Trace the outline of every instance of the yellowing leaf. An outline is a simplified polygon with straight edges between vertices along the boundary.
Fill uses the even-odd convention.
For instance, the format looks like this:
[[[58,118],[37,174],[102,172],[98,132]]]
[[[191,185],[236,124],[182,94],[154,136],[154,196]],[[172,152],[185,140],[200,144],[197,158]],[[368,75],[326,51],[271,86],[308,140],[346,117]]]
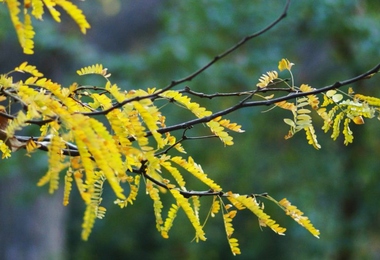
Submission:
[[[285,101],[282,101],[275,103],[275,105],[281,108],[292,111],[296,110],[296,107],[294,103],[292,103]]]
[[[215,135],[219,137],[222,142],[226,145],[233,145],[232,137],[228,135],[228,133],[224,131],[224,127],[216,120],[219,118],[215,118],[215,119],[205,124],[210,127],[210,129]]]
[[[319,107],[319,100],[317,96],[312,94],[313,95],[308,95],[307,97],[309,105],[315,110],[317,110]],[[300,90],[303,92],[309,92],[315,90],[315,89],[310,87],[309,85],[303,84],[300,86]]]
[[[219,212],[221,207],[220,208],[220,204],[219,200],[214,199],[214,200],[211,207],[211,216],[213,217]]]
[[[25,54],[33,54],[34,43],[33,39],[35,34],[31,18],[29,11],[30,6],[32,6],[32,10],[31,14],[37,19],[41,20],[44,13],[44,5],[49,11],[55,21],[60,22],[60,14],[55,7],[57,5],[64,9],[73,19],[78,25],[82,33],[86,33],[86,30],[90,28],[90,26],[82,12],[79,8],[70,1],[66,0],[29,0],[24,2],[24,7],[22,15],[23,15],[24,21],[22,22],[19,17],[21,12],[20,7],[20,1],[16,0],[7,0],[8,7],[10,14],[11,19],[14,26],[21,46]]]
[[[255,198],[253,197],[249,197],[236,194],[226,197],[235,205],[237,201],[238,202],[248,209],[258,217],[261,226],[267,226],[270,228],[276,233],[283,236],[286,229],[278,225],[275,221],[271,219],[269,215],[267,215],[259,205]]]
[[[32,6],[33,10],[32,11],[32,15],[37,19],[42,20],[42,16],[44,13],[43,5],[43,1],[41,0],[32,0]]]
[[[75,5],[71,2],[66,0],[55,0],[55,3],[63,8],[72,18],[77,24],[79,27],[82,33],[85,34],[87,29],[91,28],[90,27],[90,25],[87,21],[85,15],[83,15],[83,12]]]
[[[268,74],[263,74],[259,79],[259,83],[255,85],[260,88],[264,88],[266,87],[276,79],[278,78],[278,73],[275,71],[270,71],[266,73]]]
[[[344,144],[347,145],[348,145],[348,144],[353,142],[353,133],[349,127],[349,122],[350,124],[351,120],[350,118],[346,118],[344,122],[343,132],[342,130],[344,137]]]
[[[295,64],[288,61],[290,60],[286,59],[282,59],[279,63],[278,67],[280,71],[282,71],[286,69],[289,70],[291,70],[291,67]]]
[[[103,76],[107,78],[108,76],[109,78],[110,74],[107,74],[107,68],[103,68],[103,65],[101,64],[96,64],[94,65],[93,65],[81,68],[82,69],[77,70],[77,74],[80,75],[94,74],[98,74]]]
[[[192,174],[201,181],[210,187],[212,190],[216,191],[220,191],[223,189],[211,179],[203,172],[202,168],[193,161],[192,157],[189,157],[187,162],[185,159],[184,159],[178,156],[171,158],[171,160],[185,169],[190,173]]]
[[[336,94],[337,91],[335,90],[329,90],[326,92],[326,96],[331,98],[332,96]]]
[[[161,230],[161,235],[165,238],[169,238],[168,233],[172,226],[175,218],[177,215],[178,210],[179,208],[177,205],[173,204],[172,204],[170,209],[168,213],[168,216],[165,221],[163,228]]]
[[[36,66],[30,65],[26,62],[23,62],[21,65],[15,68],[15,71],[26,73],[28,73],[34,76],[35,77],[43,77],[43,74],[36,69]],[[33,80],[35,80],[34,78]]]
[[[34,151],[40,147],[40,145],[35,143],[34,141],[31,137],[26,143],[26,149],[28,154],[32,153]]]
[[[241,129],[241,126],[235,123],[230,123],[230,121],[231,120],[223,119],[219,121],[219,124],[224,127],[233,131],[241,133],[245,131]]]
[[[379,98],[368,96],[363,95],[359,94],[355,94],[354,97],[356,99],[367,102],[370,105],[379,107],[380,105],[380,98]]]
[[[232,219],[234,218],[234,214],[236,214],[236,211],[231,211],[231,212],[224,214],[223,215],[223,220],[227,237],[230,248],[233,255],[239,254],[241,253],[239,247],[238,240],[235,238],[233,238],[231,237],[234,231],[234,229],[232,223]]]
[[[337,103],[343,99],[343,95],[341,94],[336,94],[332,96],[333,101]]]
[[[302,215],[305,214],[301,211],[295,206],[291,205],[291,203],[285,198],[278,202],[283,208],[285,210],[286,214],[293,218],[295,221],[306,229],[312,234],[316,237],[319,238],[320,233],[312,224],[309,219],[305,216]]]
[[[357,116],[352,119],[355,124],[359,125],[364,124],[364,120],[362,116]]]
[[[11,157],[11,152],[12,152],[11,150],[6,144],[3,140],[0,140],[0,150],[2,153],[2,159]]]
[[[96,216],[96,206],[89,203],[86,208],[83,220],[82,229],[82,233],[81,235],[83,240],[88,240],[88,238],[91,232],[95,222]]]
[[[312,146],[317,150],[321,148],[320,144],[318,143],[316,134],[315,133],[314,127],[312,125],[310,126],[304,128],[304,129],[306,133],[306,137],[308,141],[308,144],[314,145]]]
[[[73,183],[72,171],[70,170],[69,169],[65,176],[64,189],[63,201],[63,205],[66,206],[69,204],[69,196],[72,189],[72,181]]]
[[[296,127],[295,122],[292,120],[288,118],[284,118],[284,120],[283,118],[284,122],[294,128]]]
[[[176,200],[177,201],[177,205],[181,207],[182,208],[189,219],[195,230],[196,234],[196,241],[202,240],[205,241],[206,239],[205,234],[202,227],[191,206],[187,199],[180,194],[178,190],[172,189],[170,191],[173,196]]]

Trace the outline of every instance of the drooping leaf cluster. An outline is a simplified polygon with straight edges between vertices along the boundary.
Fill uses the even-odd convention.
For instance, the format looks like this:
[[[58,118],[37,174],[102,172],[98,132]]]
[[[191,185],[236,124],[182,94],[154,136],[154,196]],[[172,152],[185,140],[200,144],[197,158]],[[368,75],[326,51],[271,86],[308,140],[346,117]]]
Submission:
[[[331,139],[336,140],[342,132],[344,139],[344,144],[347,145],[353,142],[353,133],[349,127],[350,123],[359,124],[364,124],[364,118],[372,118],[379,115],[380,107],[380,99],[359,94],[355,94],[351,87],[347,93],[337,88],[332,88],[322,93],[323,101],[321,105],[319,95],[313,94],[307,95],[307,94],[296,97],[294,102],[285,101],[276,102],[275,106],[292,112],[293,118],[285,118],[284,121],[290,128],[289,133],[285,136],[285,140],[291,138],[298,132],[304,130],[308,143],[318,150],[322,147],[318,142],[316,132],[312,120],[311,114],[313,110],[323,121],[322,130],[326,133],[331,131]],[[317,90],[306,84],[302,84],[298,87],[294,85],[294,81],[291,69],[294,64],[290,62],[286,59],[282,59],[279,63],[278,67],[280,71],[287,70],[291,76],[290,84],[285,83],[285,89],[291,93],[311,93]],[[286,80],[278,77],[278,71],[270,71],[260,77],[257,87],[270,91],[272,88],[267,86],[274,82],[286,82]],[[264,99],[270,99],[274,96],[265,96]],[[278,92],[278,89],[273,90]]]
[[[32,22],[32,17],[38,20],[42,20],[46,9],[48,10],[53,19],[57,22],[61,22],[61,14],[57,8],[59,7],[66,11],[69,16],[76,22],[83,34],[90,28],[90,26],[81,10],[69,0],[26,0],[22,1],[16,0],[0,0],[0,2],[6,3],[10,14],[10,17],[15,28],[19,42],[25,54],[34,54],[34,40],[35,33]]]

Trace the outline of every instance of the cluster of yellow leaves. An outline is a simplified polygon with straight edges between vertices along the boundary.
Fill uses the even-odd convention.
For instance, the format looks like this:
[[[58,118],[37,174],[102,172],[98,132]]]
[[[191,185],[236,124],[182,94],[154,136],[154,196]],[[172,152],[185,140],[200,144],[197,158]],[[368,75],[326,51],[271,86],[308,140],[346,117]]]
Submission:
[[[43,20],[44,6],[48,10],[55,21],[60,22],[60,12],[55,8],[58,6],[65,10],[77,24],[84,35],[90,26],[81,10],[69,0],[27,0],[23,1],[17,0],[0,0],[0,2],[6,2],[12,22],[14,26],[21,46],[25,54],[33,54],[34,43],[33,40],[35,34],[32,23],[32,16],[39,20]]]
[[[259,78],[259,82],[256,86],[260,88],[264,88],[268,86],[271,82],[272,84],[274,80],[278,78],[278,72],[276,71],[270,71],[266,73],[268,74],[264,74]]]
[[[286,228],[282,227],[273,220],[269,215],[264,212],[264,203],[258,201],[258,197],[269,200],[277,205],[286,212],[286,214],[290,216],[299,224],[315,236],[319,238],[319,231],[313,226],[308,218],[298,209],[287,200],[283,198],[280,202],[266,194],[256,195],[241,195],[230,192],[226,192],[224,197],[232,204],[224,204],[222,199],[222,197],[214,198],[213,202],[210,209],[210,213],[213,218],[220,210],[220,201],[223,205],[222,216],[228,241],[231,251],[235,255],[240,254],[239,243],[238,239],[231,236],[234,234],[233,220],[239,211],[247,209],[253,213],[258,219],[260,227],[269,227],[271,230],[280,235],[285,235]]]
[[[6,123],[3,130],[5,136],[0,144],[3,156],[8,157],[12,153],[5,141],[14,137],[17,131],[30,125],[30,121],[47,121],[40,126],[41,138],[28,140],[23,145],[29,154],[41,147],[48,150],[49,164],[48,172],[38,182],[39,187],[49,183],[49,193],[53,192],[59,188],[60,173],[64,172],[64,193],[63,204],[67,206],[74,183],[87,207],[84,216],[82,238],[87,239],[90,234],[96,218],[104,218],[106,209],[101,206],[103,183],[108,182],[117,197],[114,203],[122,208],[135,202],[139,190],[140,178],[146,174],[165,185],[176,202],[171,208],[165,222],[162,217],[163,204],[159,194],[166,190],[146,179],[146,190],[153,202],[157,228],[164,237],[168,237],[168,233],[178,210],[183,209],[194,227],[197,240],[206,240],[199,214],[200,208],[199,198],[193,197],[190,201],[181,194],[180,190],[187,190],[183,172],[190,173],[210,189],[217,192],[222,191],[221,187],[205,174],[202,168],[190,156],[185,159],[180,156],[171,157],[162,150],[174,148],[183,154],[186,151],[171,133],[160,134],[159,129],[165,127],[165,117],[157,107],[149,96],[156,92],[156,89],[123,91],[109,81],[110,75],[102,65],[98,64],[77,70],[78,75],[97,74],[105,78],[105,86],[93,88],[84,88],[75,83],[66,88],[44,77],[35,67],[25,62],[12,71],[31,75],[25,80],[14,82],[9,73],[1,76],[0,89],[9,95],[8,98],[16,98],[26,110],[13,111],[14,118]],[[210,120],[207,124],[211,131],[226,145],[232,145],[232,139],[226,131],[243,132],[241,126],[219,117]],[[192,112],[198,118],[209,117],[212,113],[178,92],[173,90],[159,93],[156,97],[173,100]],[[91,116],[93,112],[103,115],[101,120]],[[112,106],[127,100],[132,100],[118,107]],[[140,174],[132,173],[137,169],[146,169]],[[127,189],[129,194],[124,194]],[[170,180],[176,181],[170,184]]]
[[[5,159],[10,157],[11,155],[11,151],[10,149],[3,140],[0,140],[0,150],[2,154],[2,159]]]
[[[241,126],[236,124],[237,123],[230,123],[230,121],[226,119],[221,120],[221,117],[217,117],[212,120],[206,124],[215,135],[219,137],[222,142],[226,145],[233,145],[233,138],[224,130],[227,129],[241,133],[245,131],[241,129]]]
[[[12,152],[22,147],[26,148],[28,154],[41,147],[48,150],[48,171],[36,184],[40,186],[49,183],[49,192],[52,193],[59,188],[60,173],[65,170],[63,205],[68,205],[73,181],[86,205],[82,227],[82,239],[87,240],[97,218],[101,219],[105,216],[106,208],[100,205],[102,201],[103,185],[105,181],[109,183],[116,196],[115,204],[123,208],[135,201],[139,190],[141,176],[152,177],[155,181],[145,180],[147,194],[152,198],[157,229],[164,238],[169,238],[168,233],[179,210],[183,210],[195,230],[195,241],[206,240],[200,213],[201,205],[199,196],[186,197],[181,192],[187,191],[186,184],[181,171],[188,172],[208,187],[209,191],[224,195],[214,195],[209,215],[213,217],[221,212],[230,249],[234,255],[240,254],[238,239],[232,237],[234,230],[232,222],[239,210],[247,209],[257,216],[260,227],[268,227],[279,235],[284,235],[286,229],[277,224],[264,210],[264,204],[259,202],[254,195],[249,196],[223,192],[222,187],[215,183],[190,156],[186,159],[180,156],[170,157],[162,150],[174,148],[182,154],[186,151],[171,133],[161,134],[159,130],[165,127],[165,118],[149,97],[155,90],[122,91],[107,79],[111,76],[101,64],[86,67],[77,71],[78,75],[98,74],[105,78],[107,82],[100,93],[94,89],[81,91],[76,82],[68,88],[63,88],[58,84],[46,78],[36,68],[25,62],[15,69],[15,72],[27,73],[31,76],[24,81],[13,82],[13,78],[8,75],[0,75],[0,102],[12,97],[27,109],[18,111],[12,115],[13,119],[0,123],[0,148],[3,158],[8,158]],[[332,130],[331,139],[336,140],[340,134],[342,120],[344,141],[346,145],[353,142],[353,133],[349,127],[349,123],[364,124],[364,118],[373,118],[380,109],[380,99],[351,93],[344,100],[344,95],[336,90],[330,90],[323,95],[324,102],[320,105],[319,97],[311,93],[315,90],[307,85],[295,86],[291,69],[294,64],[283,58],[278,65],[279,71],[287,70],[291,77],[290,90],[311,94],[296,99],[294,103],[285,101],[277,102],[275,106],[292,111],[293,119],[285,118],[284,122],[291,127],[286,139],[301,130],[305,130],[307,142],[317,149],[320,148],[312,121],[311,112],[315,111],[324,121],[322,129],[326,132]],[[31,17],[42,21],[45,10],[48,10],[55,21],[61,22],[60,13],[55,7],[61,7],[77,24],[84,35],[90,26],[81,10],[69,0],[0,0],[0,3],[6,3],[21,46],[25,54],[33,54],[35,34]],[[226,145],[233,145],[233,140],[227,131],[243,132],[241,126],[220,117],[211,118],[212,113],[176,90],[163,91],[157,96],[177,103],[190,111],[198,118],[209,118],[206,123],[212,133]],[[319,232],[302,212],[285,198],[278,202],[266,194],[261,196],[276,203],[292,218],[319,239]],[[15,132],[28,126],[32,120],[47,121],[40,128],[41,136],[39,140],[30,139],[24,143],[15,143]],[[278,71],[272,70],[261,76],[256,86],[263,90],[278,82],[287,82],[278,77]],[[175,202],[170,206],[166,220],[162,218],[163,205],[159,193],[169,190]],[[102,114],[107,121],[106,125],[100,120],[91,117],[91,113]],[[129,185],[129,195],[125,195],[123,185]],[[222,197],[226,197],[231,204],[224,205]],[[0,106],[0,113],[6,113],[4,106]],[[122,106],[112,107],[120,102],[124,102]],[[135,169],[146,169],[136,174]],[[176,184],[171,184],[169,178],[173,178]],[[70,154],[76,152],[77,156]]]
[[[305,214],[296,207],[297,206],[291,205],[291,203],[285,198],[278,202],[280,206],[282,206],[286,213],[288,215],[294,219],[295,221],[306,229],[312,234],[316,237],[319,238],[320,232],[315,228],[307,217],[302,214]]]
[[[44,185],[48,182],[50,183],[49,188],[49,193],[52,193],[59,188],[59,174],[63,169],[67,168],[68,164],[63,162],[64,157],[62,155],[62,151],[65,147],[65,144],[62,138],[57,135],[53,135],[50,143],[48,147],[49,148],[48,152],[49,162],[48,171],[46,175],[40,179],[37,185],[40,186]]]
[[[239,254],[241,253],[239,248],[239,244],[237,239],[232,237],[234,230],[232,223],[233,218],[236,216],[237,211],[236,210],[232,210],[224,214],[223,215],[223,220],[227,237],[230,247],[231,251],[234,255]]]
[[[223,189],[217,184],[204,173],[200,165],[195,163],[191,156],[189,156],[187,161],[181,157],[177,156],[170,160],[174,162],[185,169],[194,176],[202,182],[206,184],[208,187],[214,191],[220,191]]]
[[[77,74],[83,76],[81,75],[96,74],[101,75],[106,78],[107,78],[112,75],[108,74],[107,73],[107,68],[103,68],[103,65],[101,64],[96,64],[94,65],[89,66],[79,69],[81,70],[77,70]]]
[[[168,215],[162,228],[161,229],[161,234],[163,238],[169,238],[168,233],[171,228],[173,224],[173,222],[177,214],[179,208],[176,204],[172,204],[168,213]]]
[[[46,78],[33,66],[23,63],[12,72],[31,74],[26,80],[14,82],[9,74],[1,75],[0,88],[10,98],[16,98],[26,108],[25,112],[21,110],[14,114],[14,119],[8,121],[2,130],[8,138],[13,138],[18,130],[28,126],[32,120],[36,121],[43,120],[47,122],[40,127],[41,139],[29,139],[23,144],[29,154],[42,147],[48,150],[49,162],[48,172],[38,182],[39,187],[49,183],[49,193],[53,192],[59,188],[60,173],[64,171],[64,189],[63,204],[67,206],[74,183],[86,205],[82,227],[82,239],[87,240],[97,218],[101,219],[105,216],[106,208],[100,205],[102,201],[103,184],[107,181],[116,195],[115,203],[122,208],[132,204],[136,199],[139,189],[141,177],[148,176],[165,185],[165,189],[149,179],[145,179],[146,192],[152,200],[157,229],[164,238],[168,238],[170,230],[179,210],[183,210],[195,230],[195,241],[206,240],[204,226],[201,222],[201,205],[199,196],[185,196],[181,193],[187,191],[185,179],[182,172],[189,173],[206,186],[209,191],[218,194],[223,194],[232,204],[224,205],[222,197],[215,195],[209,213],[213,217],[220,212],[223,203],[222,216],[229,245],[233,254],[240,254],[238,239],[232,237],[234,230],[232,222],[238,210],[249,209],[257,216],[261,227],[268,227],[278,234],[283,234],[285,229],[281,227],[264,212],[263,204],[259,204],[255,197],[238,195],[231,192],[223,193],[222,187],[206,174],[200,165],[196,163],[192,157],[172,156],[162,151],[173,148],[182,153],[186,152],[174,136],[169,133],[161,134],[159,130],[166,127],[165,118],[150,97],[157,92],[157,97],[167,99],[170,103],[175,102],[189,110],[198,118],[208,118],[212,113],[182,94],[173,90],[161,92],[154,89],[123,91],[109,81],[109,75],[104,67],[98,64],[78,70],[78,75],[97,74],[105,78],[106,84],[102,87],[84,88],[75,83],[68,88],[64,88],[58,84]],[[232,139],[227,131],[243,132],[241,126],[218,117],[209,120],[206,124],[214,135],[219,137],[225,145],[233,145]],[[164,205],[160,194],[168,190],[175,201],[169,208],[166,219],[163,218]],[[0,144],[4,156],[10,156],[11,151],[2,138]],[[283,103],[277,105],[291,110],[298,107]],[[104,120],[98,120],[92,117],[93,113],[101,114]],[[145,169],[136,175],[136,169]],[[229,210],[234,206],[237,210]],[[124,194],[126,189],[130,194]],[[102,123],[106,119],[107,125]]]
[[[379,104],[368,102],[372,98],[362,95],[352,95],[343,93],[336,90],[328,90],[323,96],[324,100],[321,106],[317,111],[318,115],[325,121],[322,128],[326,134],[330,130],[332,130],[331,139],[336,140],[342,131],[345,145],[353,142],[353,133],[348,125],[352,122],[355,124],[364,124],[364,118],[373,118],[378,111],[379,113]],[[343,129],[341,132],[341,123],[343,121]],[[346,95],[346,99],[344,99],[344,95]]]
[[[299,88],[293,85],[293,77],[291,69],[294,64],[286,59],[282,59],[279,63],[278,67],[279,71],[288,70],[291,76],[291,84],[290,89],[305,93],[311,93],[311,94],[304,97],[295,98],[295,102],[284,101],[276,102],[276,106],[292,112],[293,118],[285,118],[284,121],[290,128],[289,132],[285,137],[285,139],[291,138],[298,132],[302,130],[305,131],[307,142],[318,150],[322,147],[318,142],[316,132],[312,120],[311,112],[315,111],[323,120],[322,130],[326,133],[332,129],[331,139],[336,140],[342,132],[345,146],[353,142],[353,133],[349,126],[351,122],[358,124],[364,124],[364,118],[373,118],[376,112],[379,112],[380,103],[380,99],[359,94],[352,95],[351,93],[347,94],[336,90],[330,90],[323,94],[323,102],[321,105],[318,95],[312,94],[315,89],[303,83]],[[281,80],[278,76],[277,71],[271,71],[266,74],[262,75],[257,86],[260,88],[265,88],[276,79]],[[341,129],[342,121],[343,123],[343,129]]]
[[[260,226],[264,227],[268,227],[270,228],[276,233],[280,235],[284,235],[286,228],[283,228],[272,219],[263,211],[263,206],[260,206],[255,197],[245,196],[247,195],[232,194],[232,195],[228,197],[228,198],[235,207],[239,209],[243,209],[247,208],[249,210],[258,217],[260,225]]]
[[[230,123],[230,121],[225,119],[221,120],[221,117],[218,117],[211,120],[206,124],[214,135],[220,138],[221,141],[226,145],[233,145],[233,139],[228,133],[225,129],[231,130],[237,132],[243,132],[240,125],[238,125],[235,123]],[[166,91],[159,96],[167,98],[175,101],[192,112],[196,116],[199,118],[209,117],[213,112],[207,110],[206,108],[202,107],[197,103],[192,101],[188,96],[185,96],[180,93],[176,91],[170,90],[171,91]]]
[[[188,196],[184,172],[190,174],[206,186],[208,192],[215,193],[209,214],[212,218],[221,211],[229,246],[233,254],[240,254],[239,241],[232,236],[234,232],[232,222],[239,210],[247,209],[257,216],[260,227],[268,227],[277,234],[284,235],[286,229],[277,224],[264,210],[264,204],[257,200],[257,196],[248,196],[227,192],[203,171],[202,167],[191,157],[171,156],[166,153],[174,147],[179,153],[186,153],[180,142],[172,134],[159,131],[166,127],[166,118],[155,104],[155,100],[160,98],[179,105],[192,112],[197,118],[204,119],[210,131],[226,145],[233,145],[233,140],[228,131],[243,132],[241,126],[220,117],[213,118],[211,112],[176,90],[162,91],[154,89],[123,91],[109,80],[110,75],[102,65],[98,64],[77,70],[78,75],[97,74],[105,79],[105,86],[89,87],[80,86],[75,83],[66,88],[44,77],[35,67],[25,62],[12,71],[31,75],[26,80],[14,82],[10,74],[0,75],[1,100],[16,99],[26,109],[12,112],[13,119],[3,118],[1,122],[0,149],[4,157],[9,157],[13,151],[24,146],[29,154],[41,147],[48,150],[49,162],[48,172],[38,182],[39,187],[49,183],[49,193],[53,192],[59,188],[60,173],[64,171],[64,189],[63,204],[68,205],[71,191],[74,183],[86,205],[83,222],[82,239],[88,239],[96,219],[105,217],[106,208],[101,206],[104,181],[108,182],[116,196],[114,203],[122,208],[134,203],[137,197],[142,177],[146,185],[146,192],[152,200],[157,229],[164,238],[168,238],[170,230],[179,210],[183,210],[195,230],[195,241],[206,240],[202,219],[199,195]],[[304,83],[298,88],[292,82],[289,86],[290,90],[306,93],[306,96],[296,98],[295,102],[283,101],[275,103],[275,106],[292,112],[293,118],[283,119],[291,127],[287,138],[304,129],[308,143],[320,149],[312,122],[311,112],[315,111],[324,121],[322,129],[326,132],[332,129],[331,137],[335,140],[340,135],[340,125],[343,120],[343,135],[347,144],[353,141],[353,134],[349,127],[350,121],[360,125],[364,122],[363,118],[373,118],[380,109],[380,99],[350,92],[345,100],[342,92],[331,90],[323,94],[323,101],[321,105],[317,95],[313,94],[314,89]],[[318,238],[319,232],[302,212],[285,199],[279,202],[266,195],[261,195],[279,206],[298,223]],[[40,127],[41,139],[34,138],[14,146],[8,142],[14,139],[17,131],[30,125],[31,121],[45,122]],[[271,71],[261,77],[257,85],[259,89],[266,88],[276,80],[280,80],[276,71]],[[175,201],[169,208],[166,219],[163,218],[164,205],[160,194],[168,190]],[[291,70],[293,64],[284,58],[279,63],[279,70]],[[0,106],[1,113],[7,113],[6,107]],[[96,114],[101,116],[100,121],[92,116]],[[223,199],[228,200],[231,204],[224,205]]]
[[[175,189],[171,189],[170,191],[173,196],[176,200],[177,201],[177,205],[182,208],[193,226],[195,230],[195,238],[197,242],[200,240],[206,241],[205,233],[201,224],[195,213],[195,212],[190,203],[188,199],[183,196],[179,191]]]

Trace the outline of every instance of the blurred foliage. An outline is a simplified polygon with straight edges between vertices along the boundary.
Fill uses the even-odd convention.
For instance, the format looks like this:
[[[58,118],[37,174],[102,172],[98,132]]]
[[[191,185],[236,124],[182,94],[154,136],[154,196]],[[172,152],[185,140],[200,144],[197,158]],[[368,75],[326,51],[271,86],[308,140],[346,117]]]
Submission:
[[[225,187],[244,193],[258,193],[268,191],[274,198],[286,197],[301,208],[321,231],[321,240],[316,240],[290,220],[279,216],[279,222],[289,228],[285,237],[275,235],[269,230],[260,231],[258,223],[248,214],[239,216],[235,224],[244,259],[374,259],[380,256],[379,213],[377,198],[380,194],[377,156],[380,150],[377,138],[378,122],[372,120],[359,128],[353,128],[356,137],[353,145],[344,148],[341,141],[333,142],[319,130],[319,137],[322,150],[318,151],[307,145],[302,135],[286,141],[282,138],[288,131],[282,119],[287,113],[277,109],[264,113],[265,107],[239,111],[232,115],[234,121],[242,125],[246,133],[234,136],[235,146],[224,148],[217,140],[183,143],[186,148],[211,176]],[[281,12],[283,1],[254,1],[242,0],[237,4],[228,0],[210,1],[181,1],[167,0],[158,2],[151,14],[151,25],[158,30],[140,41],[137,35],[133,42],[125,36],[120,42],[109,28],[128,28],[131,24],[118,20],[121,24],[106,27],[109,31],[96,31],[98,27],[115,19],[112,15],[107,16],[101,5],[88,1],[81,4],[92,26],[88,36],[82,37],[72,28],[45,22],[36,30],[40,35],[35,52],[47,54],[30,57],[2,53],[0,59],[4,72],[26,60],[37,65],[46,75],[67,84],[79,80],[75,75],[76,69],[98,62],[106,65],[113,74],[113,81],[128,89],[166,86],[173,79],[182,78],[198,68],[245,36],[263,28]],[[288,17],[273,30],[249,43],[208,70],[203,75],[187,84],[194,90],[209,93],[249,89],[254,87],[260,74],[276,67],[277,61],[284,56],[296,64],[293,70],[300,80],[316,88],[350,77],[367,70],[380,60],[380,43],[380,2],[375,0],[295,1],[291,3]],[[111,206],[111,199],[104,201],[108,206],[107,219],[98,221],[89,242],[80,241],[81,205],[70,204],[67,208],[71,211],[68,226],[67,254],[70,259],[136,258],[159,259],[177,258],[190,259],[232,259],[224,234],[221,219],[210,219],[206,228],[209,240],[199,244],[191,243],[193,231],[184,219],[184,214],[174,221],[185,224],[175,226],[168,241],[163,239],[156,233],[151,201],[140,193],[140,203],[122,210]],[[17,41],[7,23],[2,23],[0,37],[2,49],[9,48]],[[96,43],[102,36],[124,47],[116,51],[106,49]],[[234,100],[204,100],[212,110],[228,107]],[[372,81],[353,86],[368,94],[380,95]],[[129,8],[135,8],[133,1],[123,1],[118,16],[125,17],[123,12]],[[220,149],[218,154],[209,152],[208,147]],[[269,213],[276,217],[276,209],[267,208]],[[0,10],[1,21],[7,15]],[[46,171],[40,168],[41,176]],[[202,129],[194,129],[194,134]]]

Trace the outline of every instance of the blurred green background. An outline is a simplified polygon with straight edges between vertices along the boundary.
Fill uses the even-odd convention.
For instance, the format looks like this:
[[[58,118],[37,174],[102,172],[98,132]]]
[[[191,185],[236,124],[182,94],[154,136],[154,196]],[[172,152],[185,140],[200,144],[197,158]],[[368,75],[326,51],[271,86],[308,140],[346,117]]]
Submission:
[[[342,139],[334,142],[318,128],[317,132],[322,149],[318,151],[308,144],[302,132],[288,141],[283,138],[288,130],[282,119],[291,115],[278,109],[265,113],[267,106],[237,111],[226,117],[244,126],[245,134],[234,134],[234,146],[225,148],[219,140],[193,141],[183,143],[188,152],[214,180],[225,188],[243,194],[267,192],[278,200],[285,197],[304,211],[321,233],[320,239],[315,238],[276,208],[266,203],[267,212],[283,226],[288,228],[286,236],[278,236],[268,229],[260,230],[256,217],[249,213],[240,212],[234,222],[235,236],[239,239],[242,255],[233,257],[229,250],[220,216],[209,220],[205,228],[207,241],[200,243],[191,242],[194,232],[183,213],[175,221],[168,240],[163,239],[156,230],[151,200],[146,196],[142,185],[137,203],[122,210],[112,204],[112,192],[105,193],[106,218],[97,222],[88,242],[81,241],[80,236],[84,205],[74,191],[69,206],[62,207],[62,190],[52,196],[47,194],[47,188],[38,188],[35,184],[46,171],[46,155],[41,152],[29,158],[21,151],[0,162],[0,259],[241,259],[380,259],[380,209],[378,201],[380,194],[379,156],[380,152],[379,121],[367,120],[364,126],[353,126],[355,144],[345,147]],[[47,14],[43,22],[35,21],[36,43],[35,56],[23,56],[4,4],[0,6],[0,73],[5,73],[25,61],[35,64],[46,76],[66,86],[74,81],[84,84],[102,84],[96,77],[82,78],[74,72],[79,68],[101,62],[112,74],[111,81],[126,89],[155,87],[162,88],[173,80],[186,76],[244,37],[265,27],[281,13],[286,1],[170,0],[96,0],[75,3],[82,7],[92,26],[87,35],[81,36],[73,21],[64,15],[62,24],[53,23]],[[284,57],[296,64],[293,70],[297,84],[306,83],[316,88],[355,76],[370,69],[380,61],[380,2],[376,0],[336,0],[306,1],[296,0],[291,3],[287,18],[271,31],[251,41],[186,85],[197,91],[208,93],[242,91],[254,88],[260,75],[269,70],[276,69],[279,60]],[[351,85],[356,91],[380,97],[377,78]],[[226,108],[238,100],[232,99],[196,100],[214,111]],[[166,111],[172,122],[181,122],[181,114],[172,110]],[[204,129],[196,128],[188,133],[195,135]],[[211,200],[204,197],[201,202],[206,206]],[[23,134],[34,134],[32,130]]]

